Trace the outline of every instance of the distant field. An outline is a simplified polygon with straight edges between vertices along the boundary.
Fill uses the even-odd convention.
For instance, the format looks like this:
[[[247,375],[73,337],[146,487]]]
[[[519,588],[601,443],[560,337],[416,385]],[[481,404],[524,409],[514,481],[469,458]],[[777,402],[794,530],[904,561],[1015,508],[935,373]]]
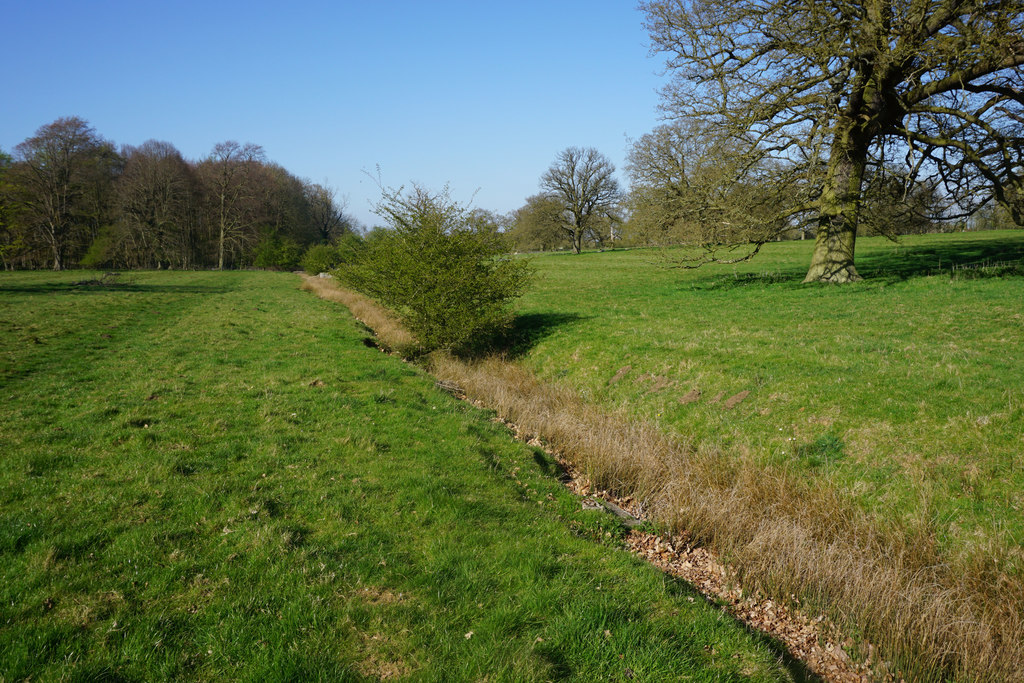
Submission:
[[[0,673],[0,680],[373,680],[403,677],[425,680],[788,680],[794,677],[776,646],[738,626],[688,588],[633,559],[613,544],[622,529],[609,514],[587,512],[556,482],[551,458],[517,443],[485,414],[445,395],[421,372],[362,344],[366,333],[339,307],[299,291],[296,276],[259,273],[141,273],[124,275],[118,285],[80,284],[99,273],[0,273]],[[624,318],[607,318],[617,329],[600,331],[597,290],[556,309],[587,312],[539,342],[533,361],[551,376],[561,372],[610,401],[638,400],[641,387],[631,377],[611,390],[605,387],[608,373],[631,361],[639,372],[661,371],[670,354],[632,348],[629,362],[601,344],[635,345]],[[637,277],[671,284],[676,277],[637,267],[644,256],[638,253],[539,260],[550,276],[529,305],[550,310],[558,277],[609,277],[623,287]],[[707,388],[754,387],[756,394],[732,414],[737,442],[755,435],[765,390],[742,364],[686,378]],[[644,285],[631,289],[632,306],[678,309],[672,284],[643,304]],[[637,410],[657,411],[671,404],[673,425],[686,422],[666,393],[637,401]],[[723,419],[698,402],[707,438]],[[787,416],[807,399],[791,398],[769,404]],[[1004,418],[986,404],[987,428],[1004,430]],[[857,455],[838,413],[831,427]],[[796,287],[772,285],[795,299],[810,296]],[[712,290],[709,297],[736,297],[746,289]],[[981,470],[985,487],[1011,487]],[[608,272],[575,268],[599,263],[617,264]],[[1016,342],[1005,342],[1002,362],[1011,362]],[[999,292],[1008,283],[969,284]],[[657,333],[675,339],[670,319]]]
[[[753,456],[767,464],[791,467],[825,484],[846,490],[881,518],[927,523],[949,555],[969,563],[975,556],[996,557],[1007,571],[1024,572],[1024,466],[1024,276],[1024,232],[905,237],[898,245],[879,238],[858,240],[858,268],[867,281],[843,288],[801,285],[810,258],[811,242],[770,243],[761,256],[745,264],[686,270],[664,268],[675,252],[646,249],[600,253],[542,255],[534,259],[540,282],[523,300],[520,329],[522,362],[545,378],[566,382],[599,404],[626,408],[677,433]],[[1010,262],[1011,277],[989,277],[999,269],[983,266]],[[735,396],[742,399],[730,409],[725,402]]]

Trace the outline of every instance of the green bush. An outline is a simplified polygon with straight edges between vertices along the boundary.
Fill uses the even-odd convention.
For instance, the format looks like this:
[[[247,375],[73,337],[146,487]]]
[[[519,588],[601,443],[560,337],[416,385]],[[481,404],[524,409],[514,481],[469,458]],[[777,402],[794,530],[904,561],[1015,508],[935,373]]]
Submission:
[[[324,272],[329,272],[336,268],[343,263],[350,261],[353,253],[360,251],[363,245],[363,239],[355,233],[347,232],[331,244],[318,244],[310,246],[304,254],[301,260],[301,266],[306,273],[314,275]]]
[[[265,236],[258,244],[253,254],[253,266],[264,269],[292,270],[298,267],[301,253],[301,246],[292,239],[287,237]]]
[[[439,193],[431,193],[415,185],[409,193],[386,189],[376,211],[388,222],[388,229],[379,231],[358,249],[342,250],[343,263],[333,272],[339,280],[375,298],[395,311],[426,350],[447,349],[457,353],[466,353],[480,350],[512,322],[511,302],[523,292],[531,273],[530,265],[522,259],[513,259],[505,252],[499,234],[475,229],[466,208],[451,199],[447,187]]]
[[[80,267],[88,269],[101,269],[112,265],[113,261],[113,255],[115,251],[115,239],[112,228],[108,226],[101,229],[79,262]]]
[[[303,255],[301,261],[301,266],[304,271],[312,276],[323,272],[328,272],[336,267],[339,263],[339,257],[337,248],[329,244],[318,244],[309,247]]]

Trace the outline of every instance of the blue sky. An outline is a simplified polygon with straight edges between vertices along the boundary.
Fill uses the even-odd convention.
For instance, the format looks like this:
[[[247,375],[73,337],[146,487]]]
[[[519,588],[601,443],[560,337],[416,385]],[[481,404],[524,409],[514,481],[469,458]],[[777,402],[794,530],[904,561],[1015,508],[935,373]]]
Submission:
[[[455,199],[498,212],[513,210],[538,189],[539,178],[561,150],[571,145],[598,148],[622,170],[628,141],[657,126],[662,59],[649,56],[642,15],[629,1],[419,2],[193,2],[4,0],[0,8],[4,38],[0,147],[7,152],[41,126],[63,116],[78,115],[117,144],[138,144],[150,138],[171,142],[189,159],[205,157],[217,142],[231,139],[263,145],[269,158],[298,176],[329,184],[348,200],[348,212],[366,225],[376,221],[371,209],[380,192],[370,176],[379,165],[384,185],[399,186],[415,181],[434,189],[449,183]]]

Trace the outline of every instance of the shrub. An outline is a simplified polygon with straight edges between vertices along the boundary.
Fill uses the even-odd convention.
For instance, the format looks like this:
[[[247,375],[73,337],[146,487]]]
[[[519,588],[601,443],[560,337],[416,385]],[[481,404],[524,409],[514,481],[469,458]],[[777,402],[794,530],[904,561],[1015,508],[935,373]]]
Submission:
[[[256,247],[253,256],[253,265],[258,268],[271,269],[292,270],[298,267],[301,250],[300,245],[292,239],[287,237],[265,236]]]
[[[505,253],[499,235],[475,229],[466,208],[451,199],[448,189],[435,194],[415,186],[405,195],[401,190],[385,190],[376,212],[386,220],[389,229],[381,230],[359,248],[343,250],[343,263],[334,273],[340,281],[375,298],[396,312],[417,338],[424,350],[447,349],[457,353],[478,351],[512,322],[511,302],[521,294],[530,276],[530,265]]]
[[[301,261],[301,266],[304,271],[312,276],[323,272],[328,272],[339,265],[339,255],[336,247],[329,244],[318,244],[309,247],[303,255]]]
[[[110,266],[114,261],[113,256],[115,252],[115,238],[112,228],[108,227],[103,227],[97,236],[90,245],[86,252],[79,261],[79,266],[88,269],[101,269]]]

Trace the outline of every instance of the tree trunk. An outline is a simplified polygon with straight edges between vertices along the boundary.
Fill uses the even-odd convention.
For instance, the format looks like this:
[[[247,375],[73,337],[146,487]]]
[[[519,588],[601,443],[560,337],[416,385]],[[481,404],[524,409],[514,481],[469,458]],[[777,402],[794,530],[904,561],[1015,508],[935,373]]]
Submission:
[[[845,131],[838,132],[832,147],[828,172],[821,196],[815,247],[810,268],[803,282],[846,283],[861,280],[854,266],[854,253],[862,184],[866,165],[868,146],[865,141],[859,139],[851,124]]]
[[[225,197],[222,191],[220,198],[219,225],[218,269],[222,272],[224,261],[225,229]]]
[[[224,258],[224,228],[222,224],[219,233],[218,263],[218,270],[223,270]]]
[[[51,225],[48,228],[48,236],[53,257],[53,271],[61,271],[63,268],[63,264],[61,243],[61,239],[58,235],[58,230]]]

